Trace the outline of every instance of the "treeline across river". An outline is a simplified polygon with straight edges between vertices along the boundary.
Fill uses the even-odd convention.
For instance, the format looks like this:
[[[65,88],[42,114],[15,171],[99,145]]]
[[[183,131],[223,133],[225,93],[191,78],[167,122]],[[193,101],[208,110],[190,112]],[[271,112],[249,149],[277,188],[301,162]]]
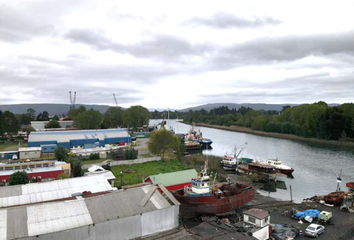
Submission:
[[[260,131],[291,134],[303,137],[312,137],[321,139],[332,140],[354,141],[354,103],[347,103],[333,107],[328,106],[325,102],[319,102],[317,103],[300,105],[295,107],[286,106],[280,111],[267,111],[261,110],[257,111],[250,108],[241,107],[237,110],[226,107],[221,107],[207,111],[203,109],[198,111],[190,111],[182,117],[186,123],[204,123],[216,125],[230,126],[233,125],[245,127]]]

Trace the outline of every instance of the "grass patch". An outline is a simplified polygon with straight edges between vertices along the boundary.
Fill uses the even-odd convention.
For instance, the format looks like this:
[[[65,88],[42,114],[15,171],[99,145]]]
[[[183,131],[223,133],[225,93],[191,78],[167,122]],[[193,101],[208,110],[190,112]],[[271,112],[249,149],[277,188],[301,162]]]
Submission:
[[[121,176],[120,172],[123,172],[122,179],[123,185],[130,185],[135,184],[142,183],[145,178],[150,175],[155,175],[155,174],[172,172],[184,170],[192,168],[184,165],[181,161],[175,160],[169,160],[167,161],[157,161],[144,163],[140,164],[126,165],[115,166],[111,167],[111,172],[116,176],[115,185],[116,187],[121,186]]]
[[[101,163],[106,160],[108,159],[106,158],[102,159],[91,160],[87,159],[89,160],[82,159],[81,161],[83,165],[88,165],[92,164]]]
[[[16,144],[0,144],[0,151],[17,151],[18,149],[18,143],[14,143]],[[22,143],[21,142],[20,147],[26,147],[29,145],[26,143]]]

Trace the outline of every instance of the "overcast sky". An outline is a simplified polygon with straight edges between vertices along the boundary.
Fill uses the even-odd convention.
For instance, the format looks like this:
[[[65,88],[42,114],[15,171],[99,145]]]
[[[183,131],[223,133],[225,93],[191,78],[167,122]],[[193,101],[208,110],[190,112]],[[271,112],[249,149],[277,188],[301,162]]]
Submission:
[[[120,106],[142,105],[149,108],[166,108],[179,109],[209,103],[223,102],[238,103],[309,103],[319,101],[331,103],[354,102],[354,1],[286,0],[209,1],[203,0],[154,1],[82,0],[0,0],[0,104],[31,103],[69,103],[69,91],[77,91],[77,103],[114,105],[113,92]]]

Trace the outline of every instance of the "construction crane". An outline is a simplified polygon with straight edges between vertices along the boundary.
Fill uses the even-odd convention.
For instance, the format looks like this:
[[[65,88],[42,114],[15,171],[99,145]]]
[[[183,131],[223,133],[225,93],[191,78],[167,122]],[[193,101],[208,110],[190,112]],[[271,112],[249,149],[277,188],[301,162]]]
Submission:
[[[74,92],[74,96],[72,99],[72,94],[70,90],[69,92],[70,96],[70,100],[71,106],[70,104],[70,109],[75,109],[76,96],[76,92]]]
[[[118,108],[116,97],[114,93],[113,94],[115,103],[117,108]]]

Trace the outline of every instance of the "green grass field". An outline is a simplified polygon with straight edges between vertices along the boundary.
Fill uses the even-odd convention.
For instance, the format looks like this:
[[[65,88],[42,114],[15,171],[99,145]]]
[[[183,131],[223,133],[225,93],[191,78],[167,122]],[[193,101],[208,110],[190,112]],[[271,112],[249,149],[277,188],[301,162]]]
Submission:
[[[120,172],[122,172],[122,179],[123,185],[129,185],[141,183],[147,176],[161,173],[165,173],[184,170],[186,169],[190,169],[190,167],[184,166],[181,161],[175,160],[168,160],[164,161],[158,161],[143,163],[142,164],[124,165],[111,167],[111,170],[116,177],[115,184],[116,188],[121,186],[121,176]]]

